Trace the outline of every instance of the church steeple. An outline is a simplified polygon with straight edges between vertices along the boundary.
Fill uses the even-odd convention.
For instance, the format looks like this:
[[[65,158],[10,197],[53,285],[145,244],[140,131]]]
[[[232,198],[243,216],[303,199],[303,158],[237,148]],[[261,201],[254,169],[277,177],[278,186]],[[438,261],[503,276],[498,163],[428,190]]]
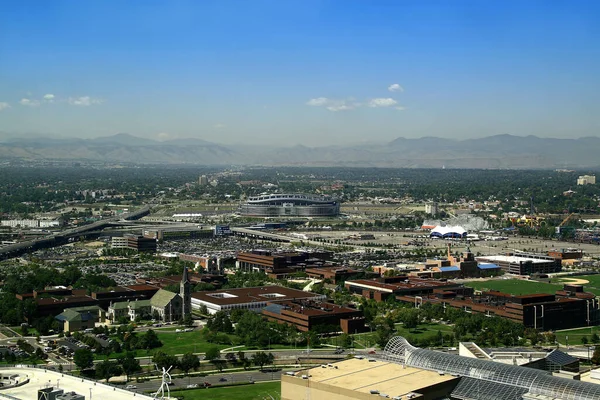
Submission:
[[[184,266],[182,277],[180,285],[180,295],[182,299],[182,318],[186,315],[191,313],[191,283],[189,279],[187,267]]]

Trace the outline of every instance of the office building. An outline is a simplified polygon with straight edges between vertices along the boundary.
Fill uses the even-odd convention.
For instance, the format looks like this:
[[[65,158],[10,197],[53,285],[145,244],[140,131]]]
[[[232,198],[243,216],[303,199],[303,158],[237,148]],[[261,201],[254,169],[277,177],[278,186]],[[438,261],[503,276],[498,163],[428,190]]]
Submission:
[[[577,185],[586,185],[590,184],[592,185],[596,183],[596,178],[595,176],[587,175],[582,175],[584,176],[579,176],[577,180]]]
[[[229,289],[209,292],[200,292],[192,293],[191,298],[191,305],[193,310],[198,310],[203,306],[207,307],[209,314],[214,314],[219,311],[230,311],[234,309],[242,309],[259,312],[271,302],[277,301],[296,300],[325,300],[326,296],[310,292],[278,286],[265,286],[261,287]]]
[[[262,309],[262,313],[268,320],[280,323],[286,323],[294,326],[300,331],[307,332],[305,331],[314,330],[321,333],[332,332],[357,333],[364,331],[365,327],[365,321],[362,311],[336,305],[331,303],[315,300],[285,300],[270,303]]]
[[[480,263],[489,263],[498,265],[506,273],[520,275],[545,274],[559,272],[562,270],[561,259],[542,255],[527,253],[509,253],[505,255],[492,255],[476,257],[476,260]]]

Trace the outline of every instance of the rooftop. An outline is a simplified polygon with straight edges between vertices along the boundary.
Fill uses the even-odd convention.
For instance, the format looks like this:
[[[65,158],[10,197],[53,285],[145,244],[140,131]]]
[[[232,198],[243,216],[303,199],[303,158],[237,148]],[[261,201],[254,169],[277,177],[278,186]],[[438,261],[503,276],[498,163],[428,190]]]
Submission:
[[[59,387],[66,392],[70,392],[74,391],[89,398],[90,390],[94,399],[129,400],[150,400],[152,397],[102,384],[101,382],[96,382],[70,376],[69,375],[42,369],[34,368],[24,368],[0,368],[0,373],[5,374],[26,374],[30,381],[22,386],[7,389],[3,389],[1,393],[23,400],[37,400],[37,390],[48,384],[55,387]]]
[[[398,396],[404,396],[412,392],[418,392],[422,389],[433,385],[458,379],[450,375],[442,375],[438,373],[418,368],[414,368],[384,361],[371,361],[367,359],[350,359],[333,364],[329,367],[319,367],[301,372],[297,375],[311,375],[309,381],[367,394],[376,389],[381,394],[387,394],[392,398]],[[298,377],[293,379],[302,379]]]
[[[547,263],[552,260],[547,258],[543,259],[528,257],[515,256],[499,255],[491,255],[478,257],[475,258],[488,261],[501,262],[515,263],[517,264],[522,262],[541,263]]]
[[[255,302],[262,302],[282,300],[317,298],[324,298],[325,296],[309,292],[305,292],[301,290],[293,289],[280,286],[262,286],[264,287],[243,288],[204,292],[200,292],[192,293],[192,298],[209,303],[220,305],[239,304]]]

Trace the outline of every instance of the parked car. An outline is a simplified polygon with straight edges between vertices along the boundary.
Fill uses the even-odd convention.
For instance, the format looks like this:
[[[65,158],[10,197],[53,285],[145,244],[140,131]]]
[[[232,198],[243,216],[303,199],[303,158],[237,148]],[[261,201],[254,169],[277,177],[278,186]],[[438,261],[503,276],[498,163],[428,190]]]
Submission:
[[[189,384],[186,386],[188,389],[197,388],[198,388],[199,385],[197,384]]]
[[[135,385],[128,385],[127,384],[126,389],[131,390],[137,389],[137,386]]]

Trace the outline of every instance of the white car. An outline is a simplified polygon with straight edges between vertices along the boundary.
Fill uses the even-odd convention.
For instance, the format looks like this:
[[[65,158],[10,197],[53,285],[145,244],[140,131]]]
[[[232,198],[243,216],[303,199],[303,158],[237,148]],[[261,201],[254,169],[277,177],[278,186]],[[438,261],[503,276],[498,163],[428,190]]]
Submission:
[[[137,386],[135,385],[128,385],[127,384],[126,389],[130,390],[133,389],[137,389]]]
[[[198,388],[198,384],[190,384],[188,385],[187,386],[188,389],[194,388]]]

